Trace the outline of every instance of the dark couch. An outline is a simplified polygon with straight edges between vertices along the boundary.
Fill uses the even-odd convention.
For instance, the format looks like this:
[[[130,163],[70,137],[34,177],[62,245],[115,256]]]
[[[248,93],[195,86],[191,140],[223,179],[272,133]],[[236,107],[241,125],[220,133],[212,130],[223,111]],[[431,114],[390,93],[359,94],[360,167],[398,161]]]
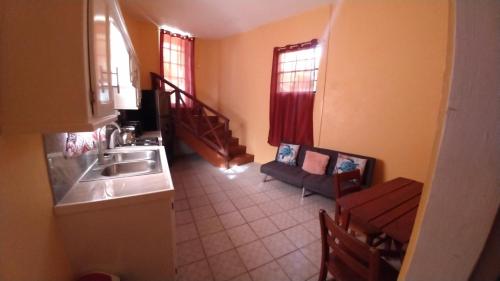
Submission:
[[[334,169],[337,159],[338,153],[342,153],[346,155],[367,159],[367,161],[364,172],[361,179],[363,188],[371,186],[374,168],[376,159],[370,157],[320,148],[308,146],[301,146],[297,158],[297,165],[293,166],[282,163],[275,160],[262,165],[260,169],[261,173],[268,175],[276,179],[304,189],[316,193],[332,198],[335,198],[333,186]],[[306,151],[310,150],[330,156],[329,162],[327,166],[325,175],[314,175],[302,170],[302,165],[304,161]],[[343,189],[348,186],[342,186]]]

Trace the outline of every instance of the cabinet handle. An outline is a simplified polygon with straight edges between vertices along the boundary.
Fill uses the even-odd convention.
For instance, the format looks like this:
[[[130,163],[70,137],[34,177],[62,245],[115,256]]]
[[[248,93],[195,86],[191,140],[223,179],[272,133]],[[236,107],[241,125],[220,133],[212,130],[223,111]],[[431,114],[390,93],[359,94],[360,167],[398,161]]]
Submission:
[[[116,75],[116,86],[114,85],[111,86],[117,88],[117,93],[120,94],[119,78],[119,73],[118,68],[117,66],[116,71],[115,73],[111,72],[111,75]]]

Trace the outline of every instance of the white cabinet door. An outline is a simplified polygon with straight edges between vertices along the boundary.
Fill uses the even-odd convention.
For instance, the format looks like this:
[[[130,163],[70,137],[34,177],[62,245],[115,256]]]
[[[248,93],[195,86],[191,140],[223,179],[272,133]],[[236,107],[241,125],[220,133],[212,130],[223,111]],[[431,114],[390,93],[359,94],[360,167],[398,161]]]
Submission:
[[[112,83],[112,87],[114,99],[115,109],[138,109],[139,106],[138,101],[140,100],[138,94],[140,91],[137,60],[134,49],[119,7],[117,3],[112,0],[115,4],[110,12],[110,37],[111,69],[113,73]]]
[[[89,3],[89,47],[91,80],[92,98],[92,107],[94,117],[102,117],[114,114],[114,105],[112,87],[112,81],[113,75],[110,63],[110,12],[112,8],[112,2],[107,0],[91,0]]]

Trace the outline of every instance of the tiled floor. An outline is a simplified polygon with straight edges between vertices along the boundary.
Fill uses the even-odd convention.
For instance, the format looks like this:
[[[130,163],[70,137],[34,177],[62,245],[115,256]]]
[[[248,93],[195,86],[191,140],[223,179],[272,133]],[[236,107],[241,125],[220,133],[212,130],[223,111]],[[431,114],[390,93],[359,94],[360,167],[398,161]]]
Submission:
[[[263,176],[259,171],[259,165],[254,163],[225,171],[215,168],[198,157],[189,157],[176,162],[172,168],[172,172],[176,193],[175,204],[177,225],[176,229],[178,273],[177,281],[224,281],[228,280],[251,281],[274,281],[287,280],[300,281],[317,280],[321,255],[318,210],[323,208],[332,214],[334,210],[334,201],[317,195],[301,198],[301,189],[274,180],[263,183]]]

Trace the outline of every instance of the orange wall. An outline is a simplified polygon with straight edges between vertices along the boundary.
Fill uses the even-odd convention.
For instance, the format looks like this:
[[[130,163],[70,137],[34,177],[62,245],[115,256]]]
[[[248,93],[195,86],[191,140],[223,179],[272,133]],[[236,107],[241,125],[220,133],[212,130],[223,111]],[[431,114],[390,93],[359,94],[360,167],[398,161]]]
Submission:
[[[212,40],[195,38],[195,82],[196,94],[198,98],[210,106],[216,109],[218,108],[219,96],[218,97],[219,89],[219,84],[220,74],[219,70],[220,56],[219,52],[220,48],[219,40]]]
[[[30,135],[0,136],[0,143],[0,188],[0,280],[17,281],[35,280],[39,281],[70,280],[74,278],[61,238],[56,228],[52,206],[52,196],[46,166],[41,135],[37,134]]]
[[[125,5],[122,4],[121,6],[128,32],[140,63],[141,83],[141,89],[151,89],[150,72],[160,73],[159,35],[158,28],[155,24],[144,20],[128,12]]]
[[[401,3],[388,0],[372,2],[354,0],[342,2],[333,8],[327,6],[323,7],[220,40],[219,88],[218,101],[219,109],[231,119],[231,128],[254,155],[257,162],[267,162],[275,156],[275,148],[267,144],[270,76],[273,47],[319,38],[323,39],[323,59],[315,102],[314,123],[315,145],[344,151],[372,156],[378,159],[375,175],[375,182],[400,176],[426,181],[433,153],[433,145],[442,121],[443,100],[447,93],[449,26],[448,1],[407,1]],[[336,16],[330,32],[326,31],[331,13]],[[206,75],[201,68],[195,75]],[[203,83],[198,83],[197,88],[204,88]]]

